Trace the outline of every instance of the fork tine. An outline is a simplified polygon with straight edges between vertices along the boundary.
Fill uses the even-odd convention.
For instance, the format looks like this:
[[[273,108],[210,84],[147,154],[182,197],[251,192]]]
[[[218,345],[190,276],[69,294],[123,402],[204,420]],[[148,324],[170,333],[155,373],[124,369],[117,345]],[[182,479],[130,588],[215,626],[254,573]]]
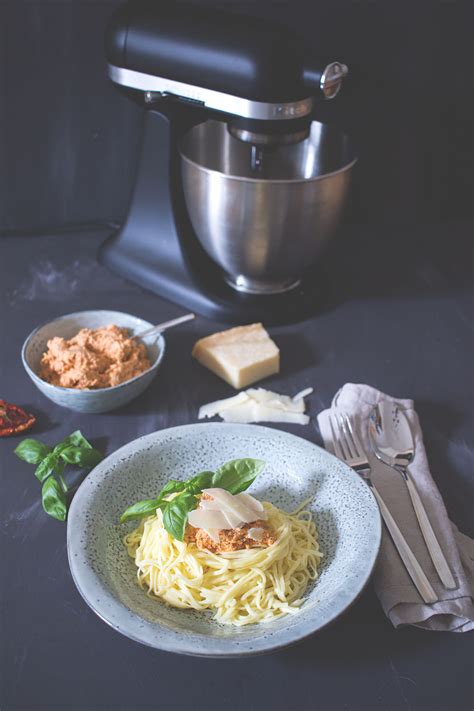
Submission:
[[[346,415],[340,414],[339,417],[340,424],[340,428],[342,431],[344,439],[344,443],[347,450],[351,459],[355,457],[353,456],[357,456],[357,453],[353,452],[351,445],[349,432],[348,432],[345,421]]]
[[[345,459],[343,451],[338,438],[335,432],[332,415],[329,415],[329,422],[335,455],[340,459]],[[336,427],[339,429],[337,425],[337,420],[336,423]]]
[[[350,419],[346,414],[345,416],[346,424],[348,429],[356,451],[356,456],[360,456],[364,451],[362,445],[358,436],[354,430]]]
[[[336,439],[340,452],[340,458],[346,461],[352,457],[347,446],[347,442],[344,433],[341,428],[340,422],[338,420],[336,416],[334,416],[334,421],[336,428]]]

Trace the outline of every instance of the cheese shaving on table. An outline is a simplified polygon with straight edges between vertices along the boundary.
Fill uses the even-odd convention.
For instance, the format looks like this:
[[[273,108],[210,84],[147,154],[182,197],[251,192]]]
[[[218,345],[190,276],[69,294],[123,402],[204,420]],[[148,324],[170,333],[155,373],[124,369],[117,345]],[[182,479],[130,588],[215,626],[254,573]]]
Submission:
[[[249,400],[249,396],[244,392],[240,392],[239,394],[223,400],[219,400],[208,404],[201,407],[199,413],[199,419],[208,418],[213,417],[224,410],[241,404]]]
[[[225,422],[236,423],[274,422],[307,425],[310,419],[305,413],[305,404],[304,399],[314,391],[311,387],[303,390],[294,397],[283,395],[261,388],[251,388],[229,398],[204,405],[199,410],[198,418],[202,419],[219,415]]]

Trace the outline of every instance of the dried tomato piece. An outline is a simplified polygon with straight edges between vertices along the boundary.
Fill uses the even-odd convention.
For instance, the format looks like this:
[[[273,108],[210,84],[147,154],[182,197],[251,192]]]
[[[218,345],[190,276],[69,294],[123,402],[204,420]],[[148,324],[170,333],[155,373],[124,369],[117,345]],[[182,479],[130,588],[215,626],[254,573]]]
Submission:
[[[8,403],[4,400],[0,399],[0,437],[13,435],[22,432],[31,428],[36,421],[36,417],[32,414],[28,413],[20,407],[14,404]]]

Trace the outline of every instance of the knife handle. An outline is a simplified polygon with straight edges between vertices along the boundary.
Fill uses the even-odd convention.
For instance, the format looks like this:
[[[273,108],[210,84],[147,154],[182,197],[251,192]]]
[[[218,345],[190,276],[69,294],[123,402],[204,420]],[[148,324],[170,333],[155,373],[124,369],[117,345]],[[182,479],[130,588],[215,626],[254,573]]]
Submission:
[[[429,520],[426,510],[417,490],[414,482],[407,471],[405,476],[404,476],[417,519],[433,563],[443,584],[446,589],[455,589],[457,585]]]
[[[394,519],[376,488],[373,484],[372,489],[378,503],[382,517],[384,521],[401,558],[411,578],[423,600],[426,604],[431,604],[439,600],[434,590]]]

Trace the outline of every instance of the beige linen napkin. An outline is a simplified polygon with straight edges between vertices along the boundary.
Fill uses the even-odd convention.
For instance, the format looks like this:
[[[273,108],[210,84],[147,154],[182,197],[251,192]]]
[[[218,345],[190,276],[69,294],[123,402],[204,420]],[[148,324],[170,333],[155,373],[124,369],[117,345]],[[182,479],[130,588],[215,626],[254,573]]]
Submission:
[[[375,589],[385,612],[395,627],[410,624],[428,630],[465,632],[474,629],[474,608],[472,600],[474,576],[474,541],[461,533],[449,520],[441,495],[431,476],[419,422],[412,400],[395,399],[405,408],[414,434],[416,448],[415,457],[409,469],[422,499],[435,532],[458,585],[457,589],[447,591],[439,579],[423,539],[406,486],[400,474],[377,460],[371,452],[367,437],[367,419],[374,405],[381,400],[395,400],[370,386],[358,384],[346,384],[334,397],[331,408],[343,411],[354,418],[372,467],[372,478],[432,585],[439,597],[439,601],[431,605],[423,603],[404,566],[385,527],[383,531],[382,545],[374,576]],[[328,421],[329,409],[318,414],[318,422],[326,449],[333,451],[331,434]]]

